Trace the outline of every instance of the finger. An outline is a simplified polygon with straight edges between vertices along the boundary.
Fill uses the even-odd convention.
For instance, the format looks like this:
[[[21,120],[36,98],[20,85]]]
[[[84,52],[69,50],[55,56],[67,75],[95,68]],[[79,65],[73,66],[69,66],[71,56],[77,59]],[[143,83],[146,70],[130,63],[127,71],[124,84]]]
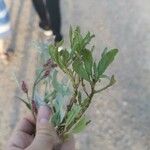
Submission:
[[[48,123],[50,119],[51,115],[51,111],[49,107],[47,106],[41,106],[38,111],[37,119],[36,126],[39,126],[41,122],[45,122]]]
[[[52,123],[49,122],[51,116],[51,112],[49,107],[47,106],[41,106],[38,112],[37,120],[37,124],[36,125],[37,129],[36,132],[37,130],[37,135],[40,136],[45,136],[47,135],[50,141],[50,138],[52,143],[54,139],[55,140],[57,136],[54,128],[52,124]]]
[[[26,117],[19,122],[10,139],[7,146],[9,150],[10,149],[14,148],[18,149],[17,148],[23,149],[30,145],[33,140],[33,138],[32,134],[34,133],[35,129],[35,127],[32,116],[27,116],[29,117]]]
[[[32,149],[33,147],[38,149],[42,149],[42,147],[48,148],[49,150],[52,149],[54,144],[56,144],[57,141],[58,143],[58,138],[54,128],[52,124],[49,122],[51,114],[51,112],[49,108],[50,107],[45,106],[41,106],[38,111],[36,127],[36,135],[32,145],[31,144]]]
[[[26,117],[19,122],[16,128],[15,132],[23,132],[31,135],[34,134],[35,131],[35,127],[34,120],[32,116],[27,116],[29,117]]]

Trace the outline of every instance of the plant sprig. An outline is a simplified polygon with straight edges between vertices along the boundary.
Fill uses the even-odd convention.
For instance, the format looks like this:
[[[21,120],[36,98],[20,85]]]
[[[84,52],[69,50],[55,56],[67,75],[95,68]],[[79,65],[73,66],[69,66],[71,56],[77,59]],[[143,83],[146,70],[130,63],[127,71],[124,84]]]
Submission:
[[[88,125],[90,121],[86,118],[85,113],[92,101],[94,95],[103,91],[112,86],[116,82],[114,76],[109,77],[104,74],[109,66],[113,61],[118,51],[117,49],[113,49],[109,50],[106,48],[103,52],[99,61],[95,61],[93,54],[94,46],[88,49],[88,45],[95,36],[89,32],[85,35],[82,35],[79,27],[74,28],[73,30],[71,26],[69,33],[70,41],[70,49],[63,48],[60,52],[59,47],[63,45],[63,41],[58,43],[49,45],[49,49],[46,51],[49,56],[49,60],[41,67],[41,71],[37,74],[36,79],[33,85],[31,99],[30,99],[26,88],[22,89],[27,95],[28,102],[20,98],[32,111],[36,118],[35,106],[36,110],[41,103],[45,103],[51,107],[53,114],[51,120],[57,132],[59,137],[63,140],[75,133],[79,133]],[[100,89],[96,88],[101,82],[105,77],[109,82],[107,85]],[[41,83],[43,83],[42,86],[44,86],[45,91],[43,97],[38,93],[37,92],[39,89]],[[63,72],[64,76],[63,80],[57,77],[60,70]],[[65,77],[68,81],[64,82],[63,81]]]

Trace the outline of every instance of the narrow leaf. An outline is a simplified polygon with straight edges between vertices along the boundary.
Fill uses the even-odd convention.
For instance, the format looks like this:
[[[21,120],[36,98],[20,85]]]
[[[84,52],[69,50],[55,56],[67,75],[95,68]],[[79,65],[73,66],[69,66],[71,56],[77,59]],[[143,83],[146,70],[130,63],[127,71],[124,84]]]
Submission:
[[[118,52],[118,50],[117,49],[113,49],[108,52],[104,54],[103,55],[103,56],[99,62],[98,67],[98,71],[99,77],[104,73],[107,68],[113,61],[115,57]]]
[[[78,105],[74,105],[71,110],[72,111],[68,112],[66,123],[66,126],[69,126],[74,120],[77,116],[81,109],[82,108]]]
[[[68,63],[70,59],[70,57],[69,52],[67,50],[64,50],[60,51],[60,56],[61,54],[63,64],[64,64],[66,67]]]
[[[101,56],[102,57],[104,57],[106,54],[108,50],[108,48],[106,47],[103,52]]]
[[[60,91],[60,88],[57,78],[58,71],[56,70],[54,70],[52,79],[52,83],[53,87],[56,91]]]
[[[52,60],[57,63],[56,56],[56,52],[55,54],[56,49],[54,45],[50,45],[49,48],[49,53]]]
[[[84,46],[85,46],[90,43],[90,42],[95,36],[96,35],[91,35],[90,32],[88,32],[85,37],[84,40]]]
[[[27,108],[31,110],[31,105],[23,99],[19,97],[16,97],[23,102],[27,107]]]
[[[56,93],[56,90],[54,90],[50,93],[47,93],[44,98],[44,100],[46,103],[50,103],[48,102],[52,100],[55,99],[57,91]]]
[[[88,75],[92,75],[92,71],[93,61],[92,52],[88,50],[85,50],[83,55],[83,59],[86,71],[88,74]]]
[[[76,59],[73,64],[73,68],[76,73],[82,78],[88,81],[90,81],[90,79],[84,67],[83,62],[82,62],[78,59]]]
[[[79,121],[72,127],[71,132],[74,133],[79,133],[83,131],[86,127],[88,122],[89,122],[85,117],[84,115],[83,117],[81,117]]]
[[[55,126],[59,126],[60,122],[61,124],[61,119],[60,112],[56,112],[52,117],[52,119],[51,120],[54,125]]]

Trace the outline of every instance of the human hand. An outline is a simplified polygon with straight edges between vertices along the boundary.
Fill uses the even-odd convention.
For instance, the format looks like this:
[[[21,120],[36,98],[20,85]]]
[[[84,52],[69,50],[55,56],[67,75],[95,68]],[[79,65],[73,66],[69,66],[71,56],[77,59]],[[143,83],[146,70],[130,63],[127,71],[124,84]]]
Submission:
[[[41,106],[39,109],[37,117],[37,121],[35,122],[32,116],[26,117],[18,124],[8,143],[7,150],[52,150],[56,149],[54,147],[59,143],[59,139],[52,125],[52,124],[49,123],[50,115],[50,109],[46,106]],[[57,145],[57,148],[59,150],[75,150],[75,146],[74,141],[73,139],[69,139],[69,140],[62,144],[58,147]],[[34,135],[35,133],[35,137]]]

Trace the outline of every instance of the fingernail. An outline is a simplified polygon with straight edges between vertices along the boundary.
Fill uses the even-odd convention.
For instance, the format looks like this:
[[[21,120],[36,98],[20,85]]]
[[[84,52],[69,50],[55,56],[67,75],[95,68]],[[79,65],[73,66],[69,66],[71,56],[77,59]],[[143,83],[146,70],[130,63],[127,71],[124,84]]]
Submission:
[[[49,121],[51,112],[49,107],[47,106],[41,106],[38,111],[38,121],[41,123],[48,123]]]

